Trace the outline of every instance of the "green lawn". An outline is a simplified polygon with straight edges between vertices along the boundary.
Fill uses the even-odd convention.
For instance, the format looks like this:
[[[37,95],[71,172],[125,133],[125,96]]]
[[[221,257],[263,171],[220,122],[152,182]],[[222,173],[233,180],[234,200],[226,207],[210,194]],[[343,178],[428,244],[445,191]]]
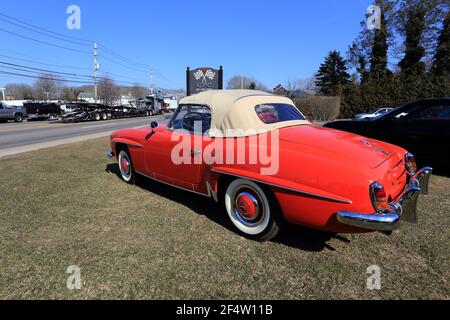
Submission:
[[[104,156],[109,147],[108,139],[104,138],[0,159],[0,299],[45,299],[166,299],[235,299],[386,299],[450,299],[449,275],[450,178],[432,176],[429,196],[421,197],[419,206],[420,224],[406,225],[390,237],[377,233],[357,235],[333,235],[292,226],[274,241],[263,243],[250,241],[234,233],[222,211],[213,202],[195,195],[146,180],[138,186],[127,185],[118,178],[116,165]],[[374,264],[382,268],[382,289],[376,292],[366,289],[367,267]],[[66,268],[76,264],[81,268],[82,290],[68,290]]]

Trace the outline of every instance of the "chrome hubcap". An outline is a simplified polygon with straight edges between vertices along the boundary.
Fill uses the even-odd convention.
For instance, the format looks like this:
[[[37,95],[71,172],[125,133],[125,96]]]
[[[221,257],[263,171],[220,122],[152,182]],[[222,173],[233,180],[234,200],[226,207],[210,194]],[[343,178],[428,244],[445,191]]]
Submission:
[[[244,189],[246,190],[239,191],[236,195],[234,205],[234,211],[236,216],[240,222],[248,226],[255,226],[259,224],[263,220],[264,214],[264,210],[260,203],[259,196],[252,190]]]
[[[130,162],[128,158],[125,154],[122,153],[120,158],[120,171],[123,177],[125,178],[129,178],[131,173]]]

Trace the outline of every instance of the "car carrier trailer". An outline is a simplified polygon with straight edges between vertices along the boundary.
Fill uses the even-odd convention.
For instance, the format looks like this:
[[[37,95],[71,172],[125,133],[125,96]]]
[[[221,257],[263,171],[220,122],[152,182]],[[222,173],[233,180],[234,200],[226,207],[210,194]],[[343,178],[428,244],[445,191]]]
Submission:
[[[23,105],[26,112],[28,116],[28,120],[47,120],[56,119],[61,116],[62,112],[60,106],[56,103],[31,102],[24,102]]]
[[[150,115],[146,110],[137,108],[132,106],[108,106],[100,104],[82,103],[70,103],[65,106],[73,111],[61,117],[63,122],[97,121],[104,120],[125,118],[132,117],[139,117],[146,116]]]

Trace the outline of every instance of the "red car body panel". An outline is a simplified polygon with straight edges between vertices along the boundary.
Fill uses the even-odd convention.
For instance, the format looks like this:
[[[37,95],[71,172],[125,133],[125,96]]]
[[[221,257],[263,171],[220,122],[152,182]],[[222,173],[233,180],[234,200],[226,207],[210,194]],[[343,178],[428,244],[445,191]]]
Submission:
[[[334,232],[363,232],[368,231],[339,223],[336,218],[337,211],[346,210],[370,214],[374,212],[369,192],[370,185],[376,181],[383,185],[390,200],[395,200],[404,189],[407,182],[407,174],[404,162],[405,150],[396,146],[345,132],[308,125],[287,127],[279,130],[279,161],[278,172],[273,175],[262,175],[260,169],[266,165],[259,162],[255,164],[185,164],[175,165],[171,159],[171,153],[178,141],[172,141],[173,132],[164,125],[154,129],[126,129],[113,133],[111,137],[112,150],[117,155],[116,148],[118,144],[128,146],[134,167],[138,173],[165,183],[200,194],[216,198],[219,186],[218,180],[223,175],[246,178],[266,185],[271,188],[278,202],[284,217],[288,222]],[[257,145],[251,137],[233,138],[212,138],[203,137],[201,146],[202,152],[217,139],[223,139],[223,146],[233,146],[236,155],[240,141],[247,147],[246,154]],[[188,133],[177,133],[183,138],[194,137]],[[258,139],[266,139],[270,132],[258,135]],[[202,157],[202,153],[191,157]],[[270,155],[272,150],[267,146]]]

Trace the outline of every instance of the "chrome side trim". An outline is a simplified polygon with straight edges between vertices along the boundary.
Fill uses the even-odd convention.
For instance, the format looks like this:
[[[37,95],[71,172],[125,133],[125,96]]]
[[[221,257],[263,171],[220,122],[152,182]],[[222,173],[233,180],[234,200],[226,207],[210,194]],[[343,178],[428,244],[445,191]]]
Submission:
[[[263,184],[282,189],[294,192],[308,196],[314,197],[320,199],[331,201],[335,202],[348,204],[352,204],[352,200],[343,200],[330,197],[312,193],[307,192],[300,190],[287,187],[263,181],[263,180],[256,179],[245,177],[238,175],[218,170],[214,169],[211,169],[212,173],[213,172],[234,176],[237,177],[242,178]]]
[[[135,148],[143,148],[143,146],[138,144],[127,144],[128,147]]]
[[[211,197],[210,194],[206,194],[199,192],[186,188],[181,187],[158,179],[144,174],[137,171],[135,172],[145,177],[150,179],[161,183],[166,185],[180,189],[186,191],[196,194],[206,197]]]
[[[121,144],[125,145],[129,147],[136,148],[143,148],[143,145],[141,145],[138,143],[130,142],[126,142],[122,141],[112,140],[112,143],[117,144]]]

